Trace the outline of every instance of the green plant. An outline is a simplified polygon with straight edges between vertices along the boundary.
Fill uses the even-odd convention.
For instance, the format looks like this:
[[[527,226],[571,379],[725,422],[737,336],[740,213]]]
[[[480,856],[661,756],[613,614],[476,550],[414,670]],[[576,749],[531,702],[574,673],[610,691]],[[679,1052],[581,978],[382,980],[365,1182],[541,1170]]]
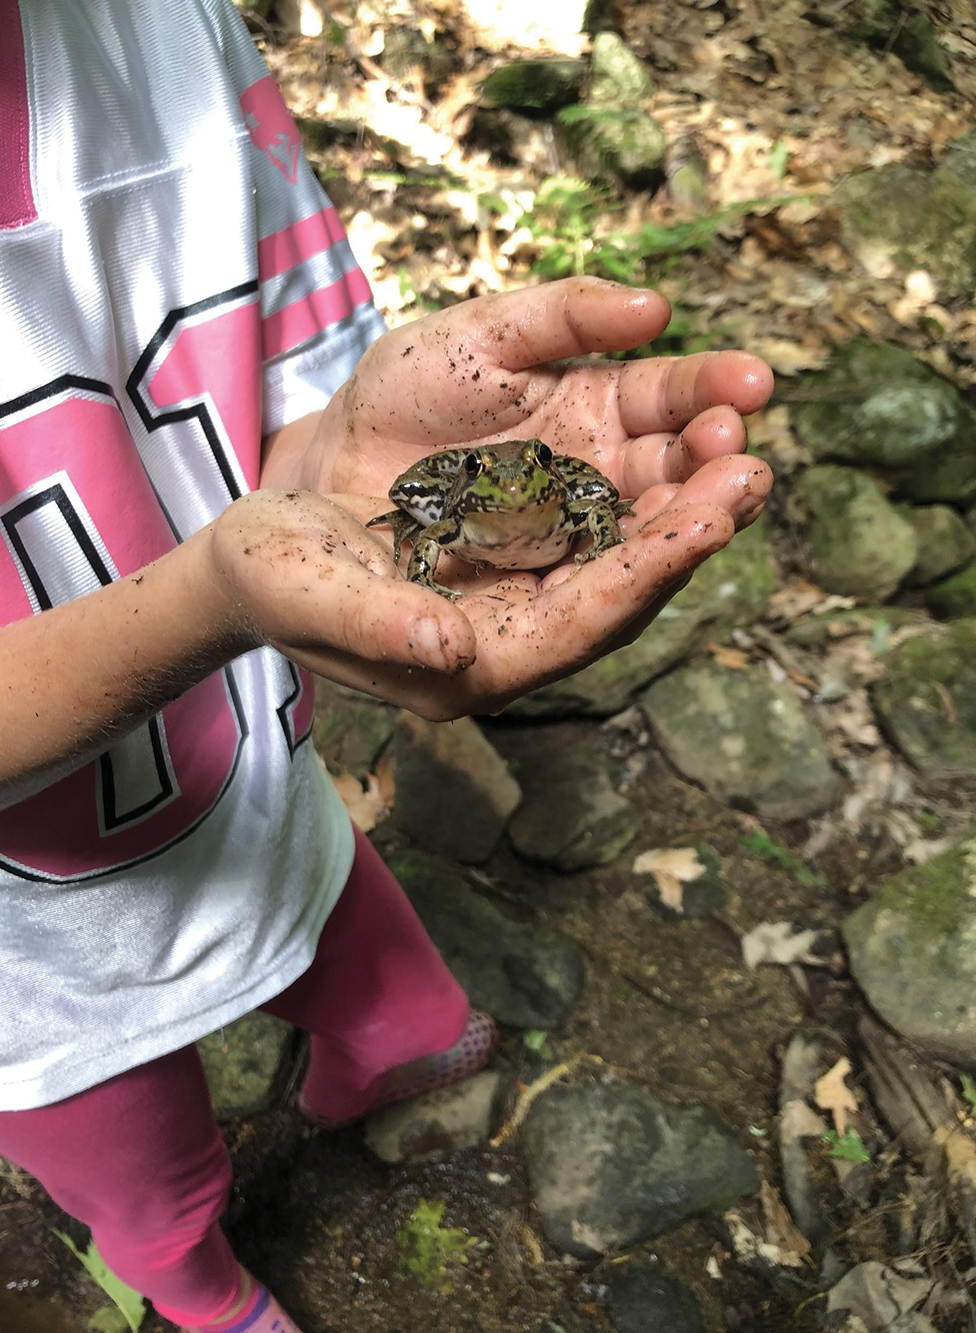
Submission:
[[[113,1274],[104,1263],[94,1243],[90,1242],[87,1251],[82,1252],[67,1234],[55,1228],[50,1229],[76,1257],[92,1278],[111,1300],[114,1305],[101,1307],[88,1322],[88,1328],[94,1333],[123,1333],[127,1327],[133,1333],[137,1333],[145,1317],[145,1304],[142,1297]]]
[[[476,1242],[476,1238],[468,1236],[460,1229],[442,1227],[441,1223],[446,1207],[446,1199],[433,1202],[421,1199],[411,1215],[397,1230],[398,1259],[400,1270],[409,1274],[424,1285],[442,1294],[450,1292],[453,1288],[449,1270],[453,1264],[466,1264],[468,1251]]]
[[[529,1050],[539,1053],[544,1060],[554,1060],[554,1053],[548,1039],[548,1034],[541,1030],[529,1030],[524,1032],[522,1038],[524,1046]]]
[[[857,1164],[870,1163],[871,1158],[857,1130],[849,1129],[842,1135],[838,1134],[836,1130],[828,1130],[822,1135],[823,1141],[829,1146],[829,1156]]]
[[[767,861],[780,864],[791,873],[798,883],[808,887],[827,887],[826,877],[815,871],[764,832],[757,830],[739,839],[741,844]]]
[[[960,1074],[961,1092],[964,1099],[968,1104],[971,1115],[976,1113],[976,1084],[971,1076],[964,1072]]]

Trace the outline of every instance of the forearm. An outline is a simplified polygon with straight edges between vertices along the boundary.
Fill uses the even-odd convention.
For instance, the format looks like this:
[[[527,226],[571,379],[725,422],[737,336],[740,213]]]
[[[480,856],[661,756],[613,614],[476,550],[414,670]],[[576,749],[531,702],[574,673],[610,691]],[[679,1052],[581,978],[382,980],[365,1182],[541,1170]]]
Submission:
[[[93,593],[0,628],[0,808],[6,807],[94,756],[199,681],[253,644],[239,613],[213,571],[210,555],[210,529],[205,529],[158,561]]]

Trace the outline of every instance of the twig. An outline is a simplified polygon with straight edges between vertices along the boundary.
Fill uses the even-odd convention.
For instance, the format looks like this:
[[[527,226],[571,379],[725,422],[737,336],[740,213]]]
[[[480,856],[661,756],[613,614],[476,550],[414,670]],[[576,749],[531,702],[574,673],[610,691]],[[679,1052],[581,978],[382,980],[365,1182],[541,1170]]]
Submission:
[[[603,1067],[606,1063],[601,1057],[587,1053],[580,1053],[566,1061],[556,1065],[537,1079],[524,1090],[510,1118],[490,1142],[491,1147],[496,1148],[500,1146],[520,1127],[535,1100],[557,1082],[568,1076],[583,1062],[589,1062]]]

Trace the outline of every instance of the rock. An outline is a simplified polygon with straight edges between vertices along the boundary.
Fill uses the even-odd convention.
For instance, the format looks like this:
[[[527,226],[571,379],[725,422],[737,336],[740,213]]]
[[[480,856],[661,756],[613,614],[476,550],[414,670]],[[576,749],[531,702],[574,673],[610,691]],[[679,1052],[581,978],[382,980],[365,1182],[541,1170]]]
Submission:
[[[700,567],[687,587],[676,596],[635,642],[616,651],[575,674],[520,699],[505,711],[510,714],[529,717],[608,716],[623,710],[637,691],[691,654],[706,640],[722,642],[737,628],[750,624],[761,614],[776,585],[776,572],[768,551],[766,522],[761,518]]]
[[[938,42],[935,30],[928,16],[901,0],[859,0],[847,9],[848,21],[844,26],[845,35],[885,51],[892,50],[909,69],[923,77],[937,91],[949,91],[953,86],[948,57]],[[834,13],[844,12],[834,8]]]
[[[585,982],[585,965],[581,950],[561,933],[515,921],[471,889],[456,868],[434,857],[414,852],[387,853],[387,863],[404,888],[439,952],[474,1005],[511,1027],[551,1031],[562,1027],[579,1001]]]
[[[784,820],[811,816],[828,808],[838,793],[838,780],[821,737],[806,716],[794,690],[775,683],[763,669],[732,670],[708,661],[685,667],[654,683],[641,698],[641,703],[668,758],[683,775],[699,783],[716,798],[766,818]]]
[[[702,1213],[722,1211],[759,1188],[759,1178],[752,1160],[714,1113],[703,1106],[678,1107],[661,1102],[643,1087],[630,1084],[593,1082],[576,1088],[558,1088],[543,1095],[532,1107],[522,1132],[522,1145],[533,1196],[546,1237],[556,1249],[583,1258],[633,1246]]]
[[[926,604],[934,614],[946,619],[956,619],[976,616],[976,561],[968,565],[947,579],[926,590],[925,596]]]
[[[885,882],[874,896],[845,920],[842,927],[853,975],[875,1009],[895,1030],[935,1055],[970,1069],[976,1064],[976,837],[971,837],[921,865],[912,865]]]
[[[447,723],[431,723],[403,711],[397,719],[394,735],[395,794],[391,820],[415,843],[468,865],[486,861],[493,852],[522,796],[505,763],[470,717]]]
[[[491,105],[540,116],[548,116],[578,100],[585,77],[585,65],[580,59],[517,60],[500,67],[489,74],[482,84],[482,98]]]
[[[920,634],[897,645],[886,658],[885,673],[873,686],[873,702],[883,728],[910,762],[921,772],[942,779],[976,776],[976,617],[953,621],[946,630]]]
[[[820,647],[830,642],[859,634],[868,634],[882,641],[891,630],[910,625],[926,625],[931,623],[924,613],[910,608],[890,605],[858,607],[811,614],[789,626],[783,636],[790,643],[803,647]]]
[[[976,128],[961,136],[952,144],[939,170],[945,169],[951,171],[974,191],[976,191]]]
[[[660,1265],[650,1260],[631,1257],[625,1262],[612,1264],[597,1274],[607,1287],[606,1301],[615,1333],[706,1333],[697,1301],[692,1293],[676,1279],[661,1272]]]
[[[648,98],[653,90],[653,82],[649,72],[643,63],[630,49],[622,36],[612,30],[603,30],[594,35],[587,103],[592,106],[634,106]]]
[[[606,746],[599,733],[581,737],[577,729],[546,728],[511,734],[505,739],[504,750],[510,762],[514,759],[524,798],[509,827],[510,841],[521,855],[568,872],[610,863],[619,855],[635,836],[640,817],[630,801],[616,790],[605,755]]]
[[[617,178],[625,185],[636,190],[655,188],[662,181],[667,147],[666,135],[660,123],[638,107],[623,106],[586,105],[564,109],[557,117],[556,125],[560,141],[581,175],[589,181]]]
[[[935,1283],[932,1277],[912,1275],[904,1275],[894,1266],[886,1266],[877,1261],[867,1261],[854,1267],[832,1287],[827,1296],[828,1327],[841,1328],[840,1319],[847,1315],[843,1328],[861,1330],[865,1333],[936,1333],[935,1326],[920,1309],[932,1292]]]
[[[361,779],[374,770],[378,758],[392,736],[397,713],[395,708],[356,691],[317,677],[315,684],[316,713],[313,731],[313,744],[330,771],[336,775],[348,772]]]
[[[223,1120],[252,1114],[267,1104],[283,1062],[290,1050],[293,1030],[289,1024],[256,1010],[197,1042],[217,1120]]]
[[[846,247],[875,278],[904,277],[915,270],[924,270],[930,275],[940,300],[968,299],[976,285],[976,193],[949,168],[931,172],[912,167],[893,164],[850,175],[835,189],[833,197],[840,214],[842,238]]]
[[[906,506],[898,511],[913,525],[918,545],[917,559],[908,579],[910,587],[926,586],[936,582],[964,565],[976,555],[976,537],[956,511],[943,504],[922,507]]]
[[[976,415],[956,386],[901,348],[855,338],[835,350],[825,370],[803,376],[802,389],[813,401],[795,403],[791,415],[796,436],[818,461],[840,461],[884,470],[898,485],[901,493],[920,501],[944,500],[956,502],[965,489],[976,487]]]
[[[892,594],[916,563],[918,547],[914,529],[886,498],[876,482],[856,469],[826,464],[805,469],[793,487],[790,498],[807,548],[811,576],[827,592],[880,600]]]
[[[365,1125],[364,1137],[367,1147],[383,1161],[390,1164],[427,1159],[475,1147],[486,1142],[492,1131],[496,1107],[503,1088],[503,1075],[494,1069],[478,1073],[460,1083],[381,1110],[368,1118]]]
[[[453,73],[454,56],[445,43],[435,37],[429,40],[418,28],[403,25],[390,27],[385,33],[383,50],[378,61],[384,71],[397,81],[404,82],[420,71],[427,91],[437,90]]]

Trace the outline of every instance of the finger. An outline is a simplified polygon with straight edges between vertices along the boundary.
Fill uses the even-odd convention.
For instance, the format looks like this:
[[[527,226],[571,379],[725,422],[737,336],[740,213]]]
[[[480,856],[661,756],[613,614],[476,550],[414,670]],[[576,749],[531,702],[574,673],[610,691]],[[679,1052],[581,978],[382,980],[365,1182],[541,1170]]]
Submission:
[[[678,434],[650,434],[637,438],[624,446],[624,457],[621,475],[622,495],[639,495],[655,484],[685,482],[705,463],[715,458],[743,453],[747,444],[745,425],[737,412],[729,406],[719,406],[700,413]]]
[[[352,561],[327,565],[307,587],[290,586],[279,590],[279,615],[302,628],[277,647],[313,671],[323,672],[329,656],[336,651],[366,662],[426,668],[450,674],[466,669],[475,660],[477,649],[475,632],[468,618],[455,604],[431,591],[392,575],[378,576]]]
[[[739,351],[726,351],[671,358],[652,358],[625,363],[621,370],[618,387],[620,420],[628,435],[639,436],[660,431],[681,430],[699,414],[719,405],[728,405],[741,415],[753,414],[767,402],[772,392],[773,378],[770,368],[757,357]]]
[[[705,464],[682,485],[673,505],[704,504],[719,506],[729,514],[738,529],[747,526],[761,513],[773,483],[773,475],[766,462],[749,455],[733,455],[714,459]]]

